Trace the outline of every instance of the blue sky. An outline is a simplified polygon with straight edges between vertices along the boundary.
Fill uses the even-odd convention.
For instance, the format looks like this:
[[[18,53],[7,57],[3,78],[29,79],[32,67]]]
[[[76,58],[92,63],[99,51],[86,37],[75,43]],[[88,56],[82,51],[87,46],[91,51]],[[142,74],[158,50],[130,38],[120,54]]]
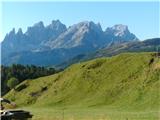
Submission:
[[[143,40],[149,38],[158,37],[160,36],[159,31],[159,26],[160,28],[159,21],[159,3],[157,2],[124,2],[126,1],[120,2],[50,2],[17,2],[13,1],[15,2],[3,2],[1,8],[2,6],[2,13],[1,17],[2,21],[2,25],[1,29],[2,33],[0,40],[2,41],[3,40],[5,35],[14,28],[18,31],[18,28],[22,28],[23,32],[26,32],[28,26],[32,26],[35,22],[43,21],[45,25],[46,25],[50,24],[52,20],[54,20],[58,19],[63,23],[67,25],[67,27],[76,23],[87,20],[89,21],[93,21],[96,23],[100,23],[104,31],[106,27],[110,27],[116,24],[123,24],[128,25],[130,31],[136,35],[139,39]]]

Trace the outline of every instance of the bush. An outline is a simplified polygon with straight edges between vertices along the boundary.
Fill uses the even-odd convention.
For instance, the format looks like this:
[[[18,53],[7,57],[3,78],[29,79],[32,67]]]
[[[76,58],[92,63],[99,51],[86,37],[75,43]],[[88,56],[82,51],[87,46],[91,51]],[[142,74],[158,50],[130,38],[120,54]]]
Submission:
[[[13,77],[11,78],[7,81],[7,86],[11,89],[15,88],[16,85],[18,85],[19,81],[17,78]]]

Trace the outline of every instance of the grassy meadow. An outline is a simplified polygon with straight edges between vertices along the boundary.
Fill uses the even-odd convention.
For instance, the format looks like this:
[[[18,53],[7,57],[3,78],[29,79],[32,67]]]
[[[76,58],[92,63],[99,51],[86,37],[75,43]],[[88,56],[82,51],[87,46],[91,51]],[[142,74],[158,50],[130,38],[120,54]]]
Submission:
[[[11,90],[5,97],[6,98],[17,103],[18,107],[30,111],[34,115],[33,120],[159,120],[160,115],[159,111],[160,103],[160,90],[159,92],[160,84],[160,58],[156,57],[155,53],[125,53],[112,57],[104,58],[100,58],[85,62],[79,63],[73,65],[61,72],[54,75],[43,77],[36,79],[27,80],[16,86],[15,90]]]

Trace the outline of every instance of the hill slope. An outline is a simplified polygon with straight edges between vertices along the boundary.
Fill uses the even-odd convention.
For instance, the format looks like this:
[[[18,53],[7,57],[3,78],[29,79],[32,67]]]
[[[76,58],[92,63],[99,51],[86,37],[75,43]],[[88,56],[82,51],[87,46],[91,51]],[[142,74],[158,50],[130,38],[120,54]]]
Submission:
[[[6,95],[5,97],[12,100],[16,102],[19,106],[30,105],[45,107],[58,107],[62,106],[71,107],[103,107],[101,106],[129,109],[144,109],[151,109],[158,110],[160,98],[158,93],[160,84],[160,59],[156,58],[154,53],[129,53],[125,54],[121,54],[114,57],[108,58],[101,58],[90,61],[77,64],[73,65],[62,72],[57,74],[32,80],[27,80],[22,83],[16,87],[16,91],[13,90]]]

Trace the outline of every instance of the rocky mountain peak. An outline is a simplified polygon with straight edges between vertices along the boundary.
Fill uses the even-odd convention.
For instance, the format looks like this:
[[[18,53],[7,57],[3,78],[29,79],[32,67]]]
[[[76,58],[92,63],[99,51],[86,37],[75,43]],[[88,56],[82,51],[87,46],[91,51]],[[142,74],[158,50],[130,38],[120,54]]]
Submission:
[[[127,25],[117,24],[117,25],[112,26],[114,27],[108,27],[106,30],[107,33],[111,33],[115,35],[116,36],[123,36],[125,34],[130,33],[128,29],[128,26]]]
[[[18,35],[22,35],[23,33],[21,28],[19,28],[17,33]]]
[[[83,26],[89,27],[93,26],[97,26],[98,27],[99,26],[100,28],[100,24],[98,24],[100,23],[96,24],[92,21],[85,21],[81,22],[77,24],[74,25]]]
[[[127,25],[119,24],[117,24],[112,27],[108,27],[105,32],[106,37],[117,43],[126,42],[124,41],[129,41],[138,40],[138,39],[134,34],[130,32]]]
[[[34,27],[44,28],[44,25],[42,21],[39,22],[34,24]]]
[[[63,30],[63,31],[67,29],[65,25],[60,22],[60,20],[52,20],[51,24],[46,27],[48,28],[58,30]]]
[[[4,39],[4,41],[9,41],[14,39],[16,34],[15,32],[15,28],[14,28],[8,33],[7,33]],[[3,42],[3,41],[2,40],[2,42]]]
[[[97,26],[99,29],[102,29],[101,25],[98,21]]]
[[[13,28],[9,33],[9,35],[15,35],[15,28]]]
[[[61,20],[52,20],[52,25],[56,25],[63,24],[59,21]]]
[[[69,30],[75,31],[76,30],[80,32],[80,33],[83,32],[84,33],[91,30],[95,31],[99,31],[102,32],[102,29],[100,24],[95,24],[94,22],[90,21],[84,21],[77,24],[75,24],[69,28],[72,28]]]
[[[29,27],[28,28],[25,34],[31,38],[32,39],[36,40],[36,39],[40,37],[38,36],[41,36],[44,32],[45,27],[42,21],[39,22],[34,24],[33,26]]]
[[[101,28],[100,24],[95,24],[94,22],[90,21],[84,21],[79,23],[78,23],[71,26],[63,33],[59,36],[57,38],[55,41],[49,42],[47,44],[51,49],[60,48],[73,48],[79,46],[87,46],[93,48],[93,46],[101,46],[98,44],[102,44],[102,42],[103,40],[101,39],[103,35],[103,32]]]

